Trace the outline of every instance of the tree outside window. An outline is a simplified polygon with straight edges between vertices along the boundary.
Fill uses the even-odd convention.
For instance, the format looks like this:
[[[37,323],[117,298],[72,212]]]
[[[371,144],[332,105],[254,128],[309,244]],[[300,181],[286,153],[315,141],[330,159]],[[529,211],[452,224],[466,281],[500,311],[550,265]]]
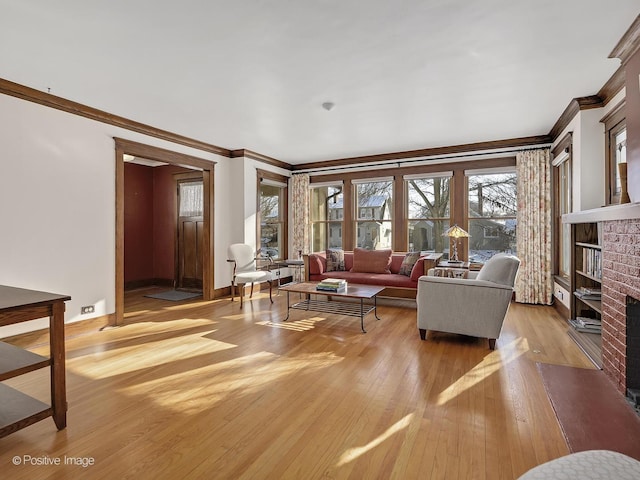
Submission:
[[[409,251],[430,251],[448,253],[448,239],[441,235],[450,227],[450,176],[441,177],[406,179],[405,181],[407,192],[407,222]]]
[[[470,238],[469,239],[469,261],[485,261],[500,252],[516,253],[516,221],[517,203],[516,173],[506,173],[467,175],[468,193],[468,217]]]

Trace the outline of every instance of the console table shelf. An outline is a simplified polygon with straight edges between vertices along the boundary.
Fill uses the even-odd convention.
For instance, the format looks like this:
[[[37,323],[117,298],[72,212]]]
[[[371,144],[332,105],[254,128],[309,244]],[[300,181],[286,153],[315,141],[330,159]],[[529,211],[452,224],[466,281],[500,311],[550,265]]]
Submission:
[[[46,357],[30,352],[4,342],[0,342],[0,382],[32,371],[47,367],[51,370],[50,375],[51,405],[46,404],[4,384],[0,383],[0,438],[48,417],[52,417],[58,430],[66,428],[66,414],[67,410],[66,391],[64,332],[64,320],[65,302],[71,300],[69,296],[0,285],[0,326],[5,326],[49,316],[50,357]]]

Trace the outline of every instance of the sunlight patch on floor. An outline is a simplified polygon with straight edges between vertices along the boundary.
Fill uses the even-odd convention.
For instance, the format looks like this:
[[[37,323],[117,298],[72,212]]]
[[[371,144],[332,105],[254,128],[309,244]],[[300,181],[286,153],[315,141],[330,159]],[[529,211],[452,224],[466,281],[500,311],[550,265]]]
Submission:
[[[125,394],[183,414],[195,414],[212,408],[218,403],[230,396],[239,402],[247,396],[258,395],[279,388],[289,375],[299,372],[308,375],[315,375],[316,371],[334,366],[344,359],[329,352],[305,354],[294,357],[282,357],[270,352],[257,353],[207,365],[141,382],[124,390]]]
[[[297,331],[307,331],[315,328],[316,324],[326,320],[326,317],[312,317],[293,321],[291,320],[279,322],[276,323],[271,321],[264,321],[255,323],[258,325],[271,327]]]
[[[414,414],[410,413],[391,426],[384,432],[380,435],[365,445],[348,449],[342,454],[336,466],[339,467],[355,460],[359,457],[378,446],[395,434],[408,427],[413,419]]]
[[[499,349],[491,351],[483,360],[462,376],[450,385],[438,395],[436,402],[436,406],[442,406],[454,399],[462,392],[477,385],[495,373],[509,363],[526,353],[528,349],[528,343],[526,339],[519,338],[508,344],[501,346]]]

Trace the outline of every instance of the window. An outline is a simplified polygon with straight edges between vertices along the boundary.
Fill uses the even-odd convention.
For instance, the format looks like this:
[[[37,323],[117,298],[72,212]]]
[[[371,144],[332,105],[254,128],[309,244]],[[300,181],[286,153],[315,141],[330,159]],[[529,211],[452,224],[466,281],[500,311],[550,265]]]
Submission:
[[[393,183],[392,179],[372,179],[362,182],[354,180],[356,200],[356,228],[357,234],[355,246],[370,249],[381,249],[392,248],[392,239]]]
[[[286,177],[259,171],[260,178],[259,185],[259,222],[258,235],[261,255],[279,259],[287,258],[286,246],[287,224],[287,190]]]
[[[342,248],[342,221],[344,217],[343,190],[342,184],[334,184],[332,185],[312,186],[310,193],[310,211],[311,233],[312,251],[320,251],[329,248]]]
[[[451,173],[443,173],[427,177],[408,175],[404,177],[407,194],[407,231],[409,251],[423,251],[448,252],[448,240],[441,235],[450,227],[450,212],[451,197],[450,193]]]
[[[572,137],[568,134],[554,149],[552,153],[554,157],[552,161],[553,171],[554,216],[554,243],[556,246],[556,263],[555,274],[569,281],[571,265],[571,232],[569,224],[562,223],[562,215],[571,212],[572,185],[572,162],[571,147]]]
[[[607,204],[616,204],[620,202],[621,186],[618,168],[618,164],[626,162],[626,120],[624,116],[624,102],[622,102],[601,120],[605,126],[606,162],[606,196]]]
[[[497,253],[503,252],[516,253],[516,216],[517,208],[516,185],[516,171],[503,171],[492,172],[467,172],[467,191],[469,239],[469,260],[474,261],[485,261]]]

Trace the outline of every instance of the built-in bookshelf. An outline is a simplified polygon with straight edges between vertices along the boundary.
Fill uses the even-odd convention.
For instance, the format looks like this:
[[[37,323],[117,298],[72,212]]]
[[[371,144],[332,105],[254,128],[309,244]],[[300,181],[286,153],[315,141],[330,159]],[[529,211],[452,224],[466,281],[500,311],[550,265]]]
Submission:
[[[602,267],[602,242],[600,225],[596,222],[589,223],[578,223],[572,225],[572,240],[573,250],[571,283],[572,297],[571,302],[570,335],[594,363],[598,368],[602,367],[601,344],[601,289]]]

